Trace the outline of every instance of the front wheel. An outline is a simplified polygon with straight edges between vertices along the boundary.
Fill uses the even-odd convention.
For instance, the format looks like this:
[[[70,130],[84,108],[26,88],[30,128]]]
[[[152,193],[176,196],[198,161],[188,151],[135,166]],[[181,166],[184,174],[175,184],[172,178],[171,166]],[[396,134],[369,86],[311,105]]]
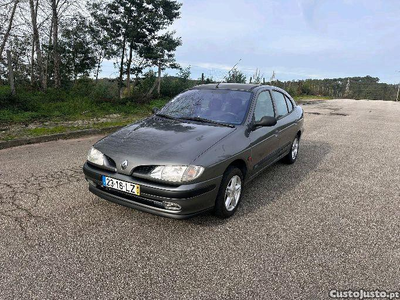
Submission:
[[[235,167],[229,167],[225,173],[221,183],[219,191],[216,199],[215,210],[215,215],[221,218],[229,218],[235,213],[237,209],[242,196],[243,184],[243,175],[240,169]]]
[[[286,157],[284,158],[285,162],[289,164],[293,164],[297,159],[299,150],[299,136],[296,136],[296,137],[292,143],[290,151]]]

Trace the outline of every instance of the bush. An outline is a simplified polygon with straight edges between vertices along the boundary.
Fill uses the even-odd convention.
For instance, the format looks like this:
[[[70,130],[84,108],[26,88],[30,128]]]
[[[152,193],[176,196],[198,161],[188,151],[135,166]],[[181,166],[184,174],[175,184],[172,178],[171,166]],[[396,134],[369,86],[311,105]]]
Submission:
[[[3,108],[13,106],[15,100],[11,93],[11,90],[9,86],[0,86],[0,107]]]
[[[106,102],[111,102],[119,98],[118,85],[116,81],[112,81],[105,79],[104,80],[100,80],[92,87],[92,91],[90,92],[90,96],[93,101],[97,103]]]

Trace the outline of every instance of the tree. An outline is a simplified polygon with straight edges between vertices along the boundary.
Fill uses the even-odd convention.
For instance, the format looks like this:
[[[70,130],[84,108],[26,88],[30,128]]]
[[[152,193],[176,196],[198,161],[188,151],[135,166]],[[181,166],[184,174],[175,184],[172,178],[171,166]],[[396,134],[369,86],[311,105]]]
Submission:
[[[40,84],[42,89],[45,90],[47,89],[47,81],[45,80],[43,64],[41,48],[40,39],[37,21],[39,3],[38,0],[34,1],[35,0],[29,0],[30,7],[31,21],[32,28],[33,32],[33,41],[36,52],[36,56],[39,73],[39,78]]]
[[[96,68],[94,73],[96,82],[97,83],[99,78],[99,74],[101,69],[101,65],[104,59],[108,59],[114,56],[115,54],[113,42],[102,28],[98,26],[92,20],[88,24],[88,34],[90,35],[91,43],[94,52],[94,56],[96,60]]]
[[[126,67],[128,76],[130,78],[132,60],[134,54],[139,55],[144,58],[141,54],[143,53],[142,48],[151,46],[153,41],[157,38],[158,32],[165,29],[168,26],[180,15],[179,11],[181,4],[174,0],[111,0],[107,2],[103,1],[96,2],[91,4],[90,8],[92,16],[96,22],[106,33],[111,41],[113,39],[119,58],[119,80],[120,96],[123,88],[123,77]],[[129,52],[129,58],[125,66],[125,58],[127,47]]]
[[[75,0],[50,0],[51,4],[51,20],[52,28],[51,30],[52,34],[51,39],[52,37],[52,46],[54,73],[54,84],[55,88],[59,88],[61,85],[61,61],[59,45],[59,34],[60,30],[59,26],[63,16],[66,15],[69,9],[73,8],[78,10],[82,8],[79,5],[79,1]]]
[[[181,38],[175,38],[174,35],[175,32],[167,32],[157,38],[153,45],[143,48],[146,52],[146,56],[152,63],[152,64],[157,66],[158,70],[157,74],[157,79],[152,87],[147,94],[149,97],[153,92],[157,85],[157,93],[160,97],[161,81],[161,72],[167,68],[177,69],[180,66],[176,63],[175,56],[175,52],[178,46],[182,44]]]
[[[246,83],[246,76],[241,71],[236,68],[238,67],[234,67],[233,69],[228,72],[228,73],[224,78],[225,82],[230,83]]]
[[[5,46],[10,35],[11,30],[12,28],[16,10],[19,3],[19,0],[15,0],[10,2],[12,4],[13,4],[9,18],[8,18],[4,20],[8,20],[8,25],[6,30],[4,33],[4,35],[0,45],[0,61],[2,61],[2,56]]]
[[[89,23],[82,15],[78,15],[71,18],[67,19],[63,29],[59,43],[59,51],[62,55],[61,66],[60,70],[64,77],[76,81],[79,75],[89,76],[89,73],[96,68],[97,63],[96,58],[96,49],[93,47],[94,43],[92,33]]]
[[[251,81],[255,84],[261,84],[263,76],[265,75],[261,74],[261,70],[257,68],[255,71],[254,75],[253,76],[253,81]]]

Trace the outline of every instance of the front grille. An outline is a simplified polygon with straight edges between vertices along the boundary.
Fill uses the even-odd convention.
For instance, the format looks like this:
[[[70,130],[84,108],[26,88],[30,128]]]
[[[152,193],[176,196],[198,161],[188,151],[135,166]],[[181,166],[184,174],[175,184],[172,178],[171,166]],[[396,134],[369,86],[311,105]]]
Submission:
[[[133,174],[137,174],[144,175],[150,174],[156,167],[157,166],[153,166],[149,165],[150,166],[140,166],[136,167],[133,171]]]

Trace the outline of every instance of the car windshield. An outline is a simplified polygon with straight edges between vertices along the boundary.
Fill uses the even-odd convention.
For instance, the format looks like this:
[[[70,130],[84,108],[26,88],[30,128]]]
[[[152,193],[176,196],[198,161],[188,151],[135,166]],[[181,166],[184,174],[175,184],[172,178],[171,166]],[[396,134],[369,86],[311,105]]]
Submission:
[[[208,120],[224,124],[238,125],[242,123],[248,109],[252,93],[243,91],[223,90],[195,90],[197,89],[187,91],[179,95],[169,102],[158,114],[173,118],[199,120],[207,121]]]

